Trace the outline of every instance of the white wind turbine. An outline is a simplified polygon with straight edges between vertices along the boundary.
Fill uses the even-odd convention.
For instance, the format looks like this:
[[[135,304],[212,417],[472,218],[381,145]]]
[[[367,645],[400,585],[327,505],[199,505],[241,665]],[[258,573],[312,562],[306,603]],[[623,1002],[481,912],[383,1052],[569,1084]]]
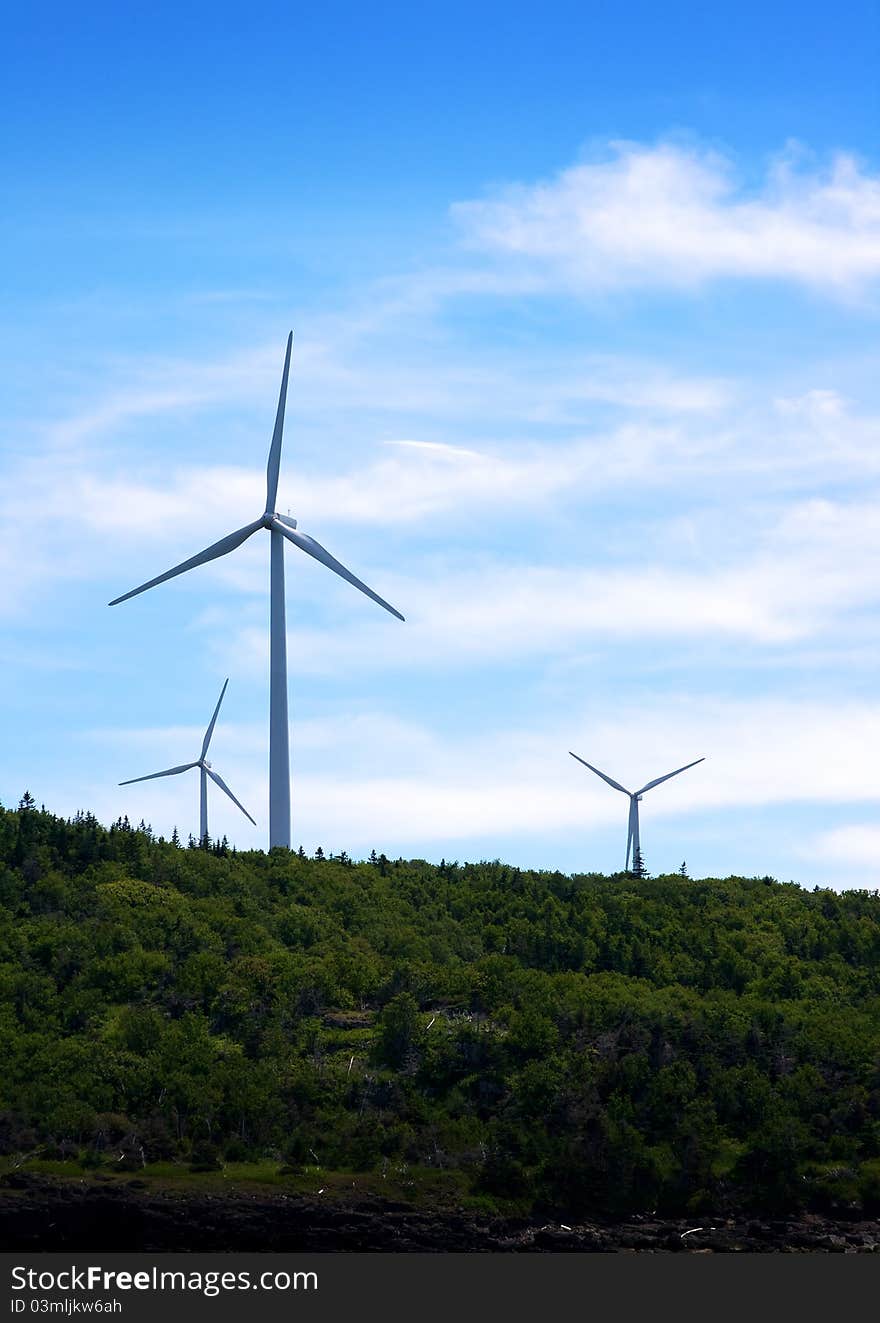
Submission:
[[[228,683],[228,678],[224,684],[212,717],[205,734],[199,758],[195,761],[145,776],[124,781],[119,785],[125,785],[182,773],[196,767],[200,768],[200,840],[204,842],[208,832],[207,805],[207,783],[208,777],[218,785],[249,820],[255,825],[255,821],[212,767],[211,763],[207,760],[207,754],[220,708]]]
[[[293,335],[291,331],[288,338],[274,431],[267,464],[267,491],[265,511],[257,520],[234,532],[177,566],[112,601],[113,606],[180,574],[232,552],[260,529],[267,529],[271,534],[270,575],[270,696],[269,845],[289,848],[291,839],[288,707],[284,573],[284,538],[346,580],[400,620],[405,617],[356,577],[309,535],[297,531],[297,521],[275,511],[279,475],[284,417]]]
[[[628,796],[630,800],[626,858],[626,870],[629,871],[631,849],[634,863],[640,854],[639,815],[638,807],[642,794],[706,759],[702,758],[651,781],[635,792],[631,792],[601,771],[570,751],[570,755],[592,771],[612,787]]]

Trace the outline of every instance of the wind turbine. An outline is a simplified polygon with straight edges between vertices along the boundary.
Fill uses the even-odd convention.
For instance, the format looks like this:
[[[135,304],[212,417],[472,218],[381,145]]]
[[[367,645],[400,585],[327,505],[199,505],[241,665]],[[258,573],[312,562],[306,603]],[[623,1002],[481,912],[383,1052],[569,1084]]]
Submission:
[[[234,795],[226,784],[212,768],[211,764],[207,759],[207,754],[221,704],[229,682],[228,677],[224,684],[212,717],[205,734],[199,758],[195,761],[152,774],[118,783],[125,785],[182,773],[196,767],[200,768],[200,840],[204,842],[208,832],[207,809],[207,782],[208,778],[215,782],[250,821],[255,825],[255,821]]]
[[[628,796],[630,800],[626,858],[626,870],[629,871],[631,848],[634,862],[640,854],[639,813],[638,807],[642,794],[706,759],[702,758],[651,781],[635,792],[631,792],[601,771],[570,751],[570,755],[592,771],[612,787]]]
[[[258,519],[225,537],[179,565],[110,602],[111,607],[180,574],[232,552],[260,529],[268,530],[271,537],[270,560],[270,696],[269,845],[289,848],[291,839],[289,742],[284,573],[284,543],[286,539],[346,580],[400,620],[405,617],[362,582],[310,536],[298,531],[296,520],[277,513],[275,509],[279,476],[284,418],[293,336],[292,331],[288,338],[274,431],[268,457],[266,507]]]

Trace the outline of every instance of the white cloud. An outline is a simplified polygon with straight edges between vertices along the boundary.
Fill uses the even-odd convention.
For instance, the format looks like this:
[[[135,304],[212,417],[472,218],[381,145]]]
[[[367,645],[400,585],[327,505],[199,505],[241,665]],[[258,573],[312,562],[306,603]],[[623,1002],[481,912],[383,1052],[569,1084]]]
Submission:
[[[316,468],[282,477],[281,504],[295,491],[293,513],[337,555],[409,616],[406,631],[392,643],[376,622],[334,640],[321,634],[300,636],[306,666],[317,667],[356,656],[370,664],[449,663],[562,652],[603,637],[738,638],[771,645],[816,637],[850,610],[877,603],[874,566],[880,553],[880,520],[874,500],[803,500],[756,515],[743,501],[755,476],[796,482],[796,477],[876,476],[880,464],[877,420],[854,415],[842,396],[828,388],[775,399],[774,414],[753,429],[726,416],[711,426],[633,421],[588,438],[488,446],[458,445],[415,439],[386,443],[335,476]],[[128,473],[118,461],[110,470],[94,466],[92,456],[69,452],[26,462],[0,497],[1,608],[22,611],[40,585],[107,574],[112,544],[113,594],[171,566],[259,513],[263,502],[262,468],[166,466]],[[603,493],[606,518],[623,520],[606,553],[581,553],[570,529],[563,561],[555,550],[560,514],[594,502]],[[265,592],[265,561],[256,540],[201,573],[237,591]],[[632,492],[653,483],[678,488],[669,517],[627,532],[626,504]],[[730,508],[726,522],[701,514],[700,478],[713,493],[723,474]],[[353,543],[335,527],[344,524],[392,531],[398,542],[389,554],[375,535]],[[493,558],[469,547],[468,518],[492,530]],[[262,655],[262,643],[238,614],[234,629],[247,655]],[[317,598],[314,565],[292,577],[292,591]],[[443,562],[426,559],[425,545],[441,535],[450,545]],[[343,586],[348,612],[364,606]],[[733,481],[745,482],[733,505]]]
[[[541,657],[564,660],[599,643],[635,641],[680,649],[703,640],[750,645],[765,654],[814,641],[847,650],[871,622],[864,614],[880,602],[880,585],[874,568],[880,558],[880,509],[874,501],[836,502],[816,499],[785,506],[770,522],[755,520],[721,529],[717,518],[703,520],[690,539],[673,524],[645,531],[635,556],[631,546],[625,560],[593,564],[537,563],[552,549],[536,530],[518,529],[504,558],[475,556],[469,565],[460,548],[453,559],[423,560],[417,572],[359,565],[357,570],[405,614],[407,624],[398,627],[315,566],[298,564],[290,590],[321,609],[320,624],[303,625],[295,611],[290,622],[291,665],[302,673],[453,668],[489,664],[512,668]],[[213,605],[196,622],[224,658],[233,658],[256,675],[265,667],[265,626],[227,605]],[[265,569],[252,579],[236,583],[265,592]]]
[[[134,583],[161,572],[259,515],[264,507],[265,481],[261,467],[177,465],[163,456],[133,470],[118,460],[111,467],[93,452],[48,452],[17,466],[0,493],[0,613],[20,612],[36,589],[70,579],[103,577],[112,561],[114,574],[134,576]],[[305,529],[322,540],[329,525],[352,524],[370,528],[407,528],[435,517],[478,513],[498,520],[508,512],[521,519],[526,508],[534,515],[551,498],[564,492],[588,494],[630,478],[668,475],[676,455],[687,449],[669,428],[624,426],[608,436],[556,446],[521,445],[504,452],[405,439],[377,447],[365,463],[345,465],[339,475],[318,471],[282,474],[278,505],[296,515]],[[237,585],[256,584],[256,557],[251,546],[206,572]],[[329,549],[345,559],[334,543]],[[423,532],[439,531],[428,523]]]
[[[718,278],[789,280],[828,293],[852,295],[862,291],[880,275],[880,178],[865,171],[853,157],[840,153],[827,168],[796,168],[791,153],[771,166],[759,190],[738,185],[732,163],[721,154],[666,142],[651,146],[628,142],[611,143],[611,158],[574,165],[549,181],[509,188],[498,196],[458,204],[453,210],[471,244],[513,262],[513,280],[525,270],[559,291],[572,286],[589,289],[635,286],[693,289]]]
[[[180,415],[221,403],[264,401],[268,416],[271,412],[273,393],[277,388],[283,358],[278,345],[264,345],[254,349],[226,353],[217,359],[204,361],[156,356],[134,361],[104,361],[95,372],[95,379],[102,382],[102,388],[95,398],[52,422],[47,429],[49,444],[62,451],[84,446],[112,433],[119,433],[131,423],[165,414]],[[86,388],[80,388],[83,394],[92,393]]]
[[[880,425],[875,418],[855,415],[836,391],[814,390],[797,397],[780,397],[763,417],[755,409],[739,424],[729,414],[709,425],[635,420],[569,440],[551,438],[507,444],[458,445],[418,438],[390,440],[361,452],[360,463],[342,460],[338,474],[290,464],[282,476],[279,503],[291,502],[299,516],[312,520],[393,525],[413,523],[428,515],[470,507],[494,511],[562,494],[580,500],[615,487],[678,485],[684,477],[696,484],[715,476],[777,478],[776,486],[806,478],[872,476],[880,472]],[[146,533],[167,534],[184,522],[210,539],[241,522],[261,506],[265,489],[262,466],[174,464],[166,458],[145,460],[133,471],[118,460],[112,468],[92,454],[57,456],[46,455],[19,467],[0,502],[8,522],[36,501],[43,515],[128,541],[141,540]]]
[[[450,354],[399,364],[386,357],[360,359],[357,335],[334,347],[322,336],[298,341],[291,417],[318,419],[325,411],[390,399],[416,413],[419,429],[392,441],[386,421],[358,422],[347,447],[303,450],[301,430],[289,438],[278,502],[345,559],[345,537],[337,539],[335,524],[390,529],[400,544],[404,537],[468,536],[467,524],[504,542],[506,519],[536,544],[560,514],[607,505],[602,515],[623,530],[631,495],[649,489],[673,491],[679,527],[724,482],[728,501],[749,496],[749,484],[760,478],[762,495],[809,483],[850,481],[880,476],[880,424],[826,384],[757,400],[741,385],[714,376],[698,377],[647,361],[568,351],[558,364],[529,355],[482,356],[479,366]],[[35,593],[65,580],[115,576],[137,582],[198,551],[262,509],[264,443],[255,439],[245,465],[198,461],[206,443],[192,441],[192,420],[204,429],[218,403],[240,407],[230,426],[270,430],[280,357],[278,343],[204,362],[154,359],[138,365],[116,361],[108,366],[106,393],[63,420],[44,425],[43,441],[8,469],[0,489],[0,614],[23,614]],[[655,589],[687,610],[700,623],[716,610],[696,580],[669,566],[667,551],[654,545],[655,578],[620,585],[629,609],[652,619]],[[250,547],[205,574],[238,587],[265,583],[259,555]],[[774,624],[763,619],[759,608],[732,605],[727,617],[752,619],[756,636],[774,633]],[[592,604],[602,593],[588,578],[571,585]],[[733,605],[740,598],[740,581],[720,583]],[[152,443],[153,423],[164,413],[162,445]],[[470,420],[466,431],[452,422],[455,411]],[[381,561],[381,550],[367,546],[367,556]],[[121,429],[125,439],[109,447],[110,438]],[[609,421],[605,406],[625,411]]]
[[[857,867],[869,870],[870,875],[876,878],[880,871],[880,826],[870,823],[843,825],[820,834],[806,844],[801,852],[805,858],[812,857],[831,863]],[[870,885],[867,881],[861,885]]]

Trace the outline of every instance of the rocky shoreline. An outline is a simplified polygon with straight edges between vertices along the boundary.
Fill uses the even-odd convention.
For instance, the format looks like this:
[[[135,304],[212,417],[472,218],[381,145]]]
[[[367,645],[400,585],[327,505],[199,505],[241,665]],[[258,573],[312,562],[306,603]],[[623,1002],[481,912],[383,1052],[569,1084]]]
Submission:
[[[763,1218],[752,1215],[701,1217],[689,1221],[640,1216],[621,1222],[588,1221],[566,1224],[559,1221],[493,1218],[469,1212],[431,1212],[372,1197],[341,1203],[270,1192],[214,1194],[154,1192],[138,1181],[102,1185],[89,1180],[75,1181],[24,1175],[6,1178],[0,1190],[0,1243],[5,1251],[200,1252],[426,1252],[724,1253],[737,1252],[880,1253],[880,1222],[873,1220],[837,1220],[807,1213],[793,1218]]]

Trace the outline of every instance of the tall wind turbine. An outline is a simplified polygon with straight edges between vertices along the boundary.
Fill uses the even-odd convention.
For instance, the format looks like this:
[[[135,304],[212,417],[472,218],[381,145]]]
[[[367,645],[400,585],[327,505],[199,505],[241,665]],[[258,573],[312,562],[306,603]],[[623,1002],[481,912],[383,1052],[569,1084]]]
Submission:
[[[232,552],[260,529],[268,530],[271,537],[270,560],[270,698],[269,845],[289,848],[291,838],[288,706],[284,573],[284,543],[286,539],[346,580],[400,620],[405,617],[362,582],[311,537],[297,530],[297,521],[277,513],[275,509],[279,476],[284,418],[293,336],[292,331],[288,338],[274,431],[267,464],[267,493],[264,513],[255,521],[230,534],[184,562],[112,601],[113,606],[180,574]]]
[[[635,792],[631,792],[601,771],[570,751],[570,755],[592,771],[612,787],[628,796],[630,800],[626,858],[626,870],[629,871],[631,848],[634,862],[640,854],[639,815],[638,805],[643,794],[662,783],[705,760],[701,758],[665,775],[651,781]]]
[[[125,785],[182,773],[196,767],[200,769],[200,840],[204,841],[208,832],[207,805],[207,783],[208,777],[218,785],[249,820],[255,825],[255,821],[234,795],[226,784],[212,768],[211,764],[207,759],[208,750],[222,701],[229,681],[228,677],[224,684],[212,717],[205,734],[199,758],[195,761],[152,774],[119,783]]]

